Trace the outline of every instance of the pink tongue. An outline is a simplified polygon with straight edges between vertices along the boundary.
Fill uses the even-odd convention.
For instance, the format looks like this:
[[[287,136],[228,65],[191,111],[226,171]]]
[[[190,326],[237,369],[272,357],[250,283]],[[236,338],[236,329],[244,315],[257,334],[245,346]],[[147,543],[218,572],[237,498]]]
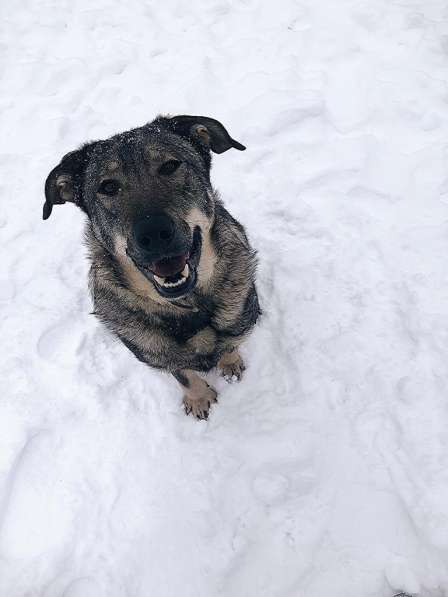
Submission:
[[[162,277],[166,277],[173,276],[183,270],[186,264],[188,254],[178,256],[161,260],[151,265],[151,269],[157,276]]]

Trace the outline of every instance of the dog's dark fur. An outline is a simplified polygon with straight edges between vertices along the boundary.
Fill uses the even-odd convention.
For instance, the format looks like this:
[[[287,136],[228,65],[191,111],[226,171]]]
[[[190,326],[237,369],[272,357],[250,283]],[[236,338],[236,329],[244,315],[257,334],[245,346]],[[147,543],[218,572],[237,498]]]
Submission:
[[[239,379],[245,367],[236,349],[253,327],[260,313],[255,284],[255,255],[249,244],[244,228],[227,212],[210,182],[211,150],[218,154],[233,147],[240,150],[246,149],[230,137],[222,124],[211,118],[189,116],[161,117],[142,127],[115,136],[107,140],[90,143],[66,155],[47,177],[43,218],[48,219],[54,204],[73,202],[85,212],[89,219],[86,236],[91,261],[90,282],[95,314],[145,364],[171,372],[183,386],[185,409],[199,418],[207,418],[210,404],[215,401],[216,393],[194,371],[208,371],[217,365],[226,378]],[[190,254],[190,271],[196,275],[194,288],[177,298],[162,296],[151,271],[145,263],[132,231],[136,221],[149,211],[167,214],[176,224],[176,252]],[[115,195],[102,194],[112,185]],[[172,249],[167,258],[177,253]]]

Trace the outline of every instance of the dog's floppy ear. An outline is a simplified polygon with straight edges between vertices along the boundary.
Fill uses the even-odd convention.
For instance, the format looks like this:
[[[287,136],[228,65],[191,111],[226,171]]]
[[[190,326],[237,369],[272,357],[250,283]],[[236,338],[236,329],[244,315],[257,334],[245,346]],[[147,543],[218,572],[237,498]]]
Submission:
[[[93,148],[94,144],[92,143],[69,153],[64,156],[59,164],[51,171],[46,180],[45,187],[45,202],[43,208],[43,220],[48,219],[52,211],[53,205],[71,202],[77,205],[85,211],[82,198],[82,184],[84,172]]]
[[[203,143],[215,153],[219,154],[233,148],[243,151],[246,147],[231,137],[223,125],[217,120],[209,117],[199,116],[180,115],[167,118],[167,125],[170,130],[179,135],[193,142],[198,141]]]

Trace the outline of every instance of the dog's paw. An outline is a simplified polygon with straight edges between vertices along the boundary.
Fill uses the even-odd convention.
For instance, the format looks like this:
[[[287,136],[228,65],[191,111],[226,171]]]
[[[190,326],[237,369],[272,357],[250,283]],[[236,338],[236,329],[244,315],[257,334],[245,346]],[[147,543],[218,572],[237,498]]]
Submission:
[[[189,394],[184,395],[183,401],[186,414],[191,414],[199,420],[204,420],[208,419],[210,408],[212,404],[217,402],[217,392],[211,387],[207,385],[205,389],[202,391],[200,396]]]
[[[218,366],[220,373],[228,383],[232,383],[240,381],[246,368],[243,360],[239,354],[237,352],[233,353],[226,353],[221,359],[218,364]]]

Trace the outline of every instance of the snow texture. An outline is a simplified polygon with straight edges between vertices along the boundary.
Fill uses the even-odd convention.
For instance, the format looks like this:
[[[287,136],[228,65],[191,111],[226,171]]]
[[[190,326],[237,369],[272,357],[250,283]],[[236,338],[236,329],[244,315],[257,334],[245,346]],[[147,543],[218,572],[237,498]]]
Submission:
[[[424,597],[448,596],[448,341],[447,6],[439,0],[265,0],[202,0],[152,2],[148,0],[25,0],[1,6],[0,151],[1,234],[0,559],[0,597],[389,597],[402,591]],[[83,215],[72,206],[56,207],[48,223],[41,220],[44,179],[63,154],[82,143],[143,124],[160,113],[202,114],[217,118],[249,149],[214,157],[213,179],[230,211],[244,224],[259,255],[259,291],[265,315],[242,351],[249,365],[242,383],[230,385],[210,375],[221,396],[207,423],[184,417],[177,382],[142,365],[92,317],[86,282],[88,267],[82,243]]]

